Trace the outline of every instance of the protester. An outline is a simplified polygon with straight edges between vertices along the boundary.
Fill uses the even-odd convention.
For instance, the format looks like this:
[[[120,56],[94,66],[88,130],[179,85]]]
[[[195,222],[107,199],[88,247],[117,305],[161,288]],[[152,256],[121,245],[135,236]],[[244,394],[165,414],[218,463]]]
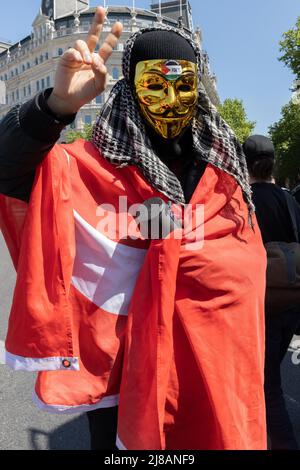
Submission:
[[[272,242],[283,242],[290,243],[296,241],[290,212],[287,201],[289,201],[295,213],[296,229],[300,238],[300,210],[290,194],[275,184],[272,176],[275,160],[275,153],[273,144],[269,138],[259,135],[253,135],[246,140],[243,146],[249,171],[257,219],[261,232],[264,244]],[[287,351],[289,345],[300,323],[300,306],[293,306],[292,292],[290,304],[286,311],[276,312],[275,307],[269,308],[266,304],[266,348],[265,371],[265,388],[267,419],[267,427],[272,449],[296,449],[297,445],[285,403],[281,383],[280,365]],[[268,282],[267,284],[267,296],[268,294]]]
[[[18,271],[18,276],[6,343],[8,363],[15,369],[40,370],[35,389],[35,402],[44,410],[64,413],[88,411],[93,448],[114,448],[116,442],[119,449],[266,449],[265,410],[263,388],[264,341],[264,298],[266,258],[259,231],[256,226],[245,158],[238,140],[210,103],[202,85],[203,63],[200,50],[182,30],[160,25],[136,32],[126,43],[123,59],[123,78],[115,85],[95,124],[92,143],[80,140],[70,145],[55,144],[63,128],[73,120],[77,111],[105,89],[107,78],[106,63],[121,33],[120,23],[115,24],[98,53],[94,52],[104,20],[104,10],[98,7],[86,42],[79,41],[63,55],[58,66],[54,88],[38,94],[34,99],[10,111],[0,125],[0,180],[2,225]],[[132,222],[131,208],[152,198],[168,204],[173,218],[189,201],[190,221],[174,231],[178,236],[147,239],[136,232],[134,237],[125,237],[117,230],[110,234],[112,215],[115,210],[119,219]],[[26,212],[24,226],[19,215]],[[122,205],[127,197],[127,209]]]

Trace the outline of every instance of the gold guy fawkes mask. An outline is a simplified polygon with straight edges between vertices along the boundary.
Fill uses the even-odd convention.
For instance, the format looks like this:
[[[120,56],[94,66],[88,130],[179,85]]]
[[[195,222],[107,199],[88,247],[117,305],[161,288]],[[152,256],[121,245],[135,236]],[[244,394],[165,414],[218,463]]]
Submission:
[[[135,77],[135,84],[136,94],[142,115],[154,130],[165,139],[171,139],[177,137],[189,123],[193,117],[198,97],[197,65],[189,61],[181,60],[167,60],[157,59],[138,62],[136,66]]]

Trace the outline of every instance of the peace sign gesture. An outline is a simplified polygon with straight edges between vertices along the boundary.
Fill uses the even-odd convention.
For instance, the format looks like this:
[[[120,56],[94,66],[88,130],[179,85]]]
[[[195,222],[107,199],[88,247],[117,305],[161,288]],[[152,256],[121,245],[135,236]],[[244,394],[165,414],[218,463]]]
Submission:
[[[101,34],[105,17],[105,10],[101,7],[97,7],[91,27],[88,33],[86,41],[81,40],[77,40],[73,48],[70,48],[62,55],[56,72],[54,88],[47,102],[50,108],[55,114],[64,115],[76,113],[83,105],[89,102],[105,90],[107,83],[107,69],[105,65],[118,41],[122,32],[122,23],[116,22],[112,27],[110,32],[98,53],[95,50]]]

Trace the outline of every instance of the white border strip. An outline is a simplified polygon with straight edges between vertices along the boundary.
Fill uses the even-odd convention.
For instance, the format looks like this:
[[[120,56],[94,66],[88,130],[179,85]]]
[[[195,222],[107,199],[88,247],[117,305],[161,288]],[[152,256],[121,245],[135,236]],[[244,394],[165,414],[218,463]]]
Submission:
[[[118,435],[117,434],[116,445],[119,450],[128,450],[124,445],[120,439]]]
[[[12,354],[7,351],[4,351],[3,356],[3,363],[15,370],[33,371],[37,371],[72,370],[79,370],[79,357],[57,357],[35,358],[28,358]],[[67,366],[63,363],[71,364]]]
[[[5,364],[5,357],[6,353],[5,352],[5,348],[4,341],[0,340],[0,364]]]
[[[32,397],[33,402],[37,407],[43,411],[49,412],[55,414],[71,414],[92,411],[101,408],[108,408],[118,406],[119,402],[119,395],[111,395],[103,398],[98,402],[94,404],[86,404],[73,406],[59,405],[52,405],[44,403],[37,395],[36,391],[34,391]]]

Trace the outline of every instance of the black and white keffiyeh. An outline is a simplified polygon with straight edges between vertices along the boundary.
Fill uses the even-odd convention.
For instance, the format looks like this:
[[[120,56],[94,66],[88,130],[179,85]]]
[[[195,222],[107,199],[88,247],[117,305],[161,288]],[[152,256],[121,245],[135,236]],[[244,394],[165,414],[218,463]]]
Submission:
[[[202,54],[199,48],[183,30],[176,29],[165,25],[161,24],[140,30],[130,37],[126,43],[122,63],[124,78],[116,83],[101,111],[93,129],[93,143],[100,151],[103,156],[112,163],[119,166],[134,165],[138,167],[147,181],[156,189],[165,195],[173,202],[184,204],[185,200],[181,184],[173,172],[162,161],[156,154],[149,138],[130,84],[130,63],[132,48],[137,37],[146,32],[164,29],[175,32],[186,39],[192,46],[196,54],[199,73],[198,87],[199,95],[198,103],[192,123],[193,144],[194,148],[201,159],[221,169],[234,177],[242,189],[244,198],[248,205],[250,217],[254,209],[251,197],[251,191],[245,157],[240,143],[229,126],[221,117],[210,101],[202,84],[203,64]]]

